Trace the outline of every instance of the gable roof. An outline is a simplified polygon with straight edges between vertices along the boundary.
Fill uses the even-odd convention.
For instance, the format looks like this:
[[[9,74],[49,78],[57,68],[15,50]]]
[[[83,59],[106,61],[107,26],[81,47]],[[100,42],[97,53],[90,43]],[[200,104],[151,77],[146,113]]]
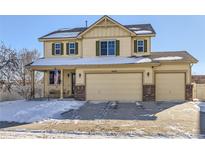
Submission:
[[[94,23],[91,25],[85,30],[80,33],[79,36],[82,36],[83,35],[91,29],[97,24],[104,20],[105,19],[107,19],[114,23],[123,29],[129,32],[129,33],[133,33],[131,34],[136,35],[135,33],[124,26],[119,23],[113,19],[106,15],[105,15],[102,17]]]
[[[43,36],[39,38],[39,40],[44,39],[57,39],[72,38],[76,38],[84,34],[96,24],[103,20],[103,19],[108,18],[113,22],[114,22],[120,26],[124,29],[136,36],[141,35],[155,35],[156,33],[151,25],[152,24],[138,24],[126,25],[122,25],[116,21],[107,16],[104,16],[101,18],[93,24],[91,26],[87,27],[82,27],[70,28],[65,28],[54,31]]]

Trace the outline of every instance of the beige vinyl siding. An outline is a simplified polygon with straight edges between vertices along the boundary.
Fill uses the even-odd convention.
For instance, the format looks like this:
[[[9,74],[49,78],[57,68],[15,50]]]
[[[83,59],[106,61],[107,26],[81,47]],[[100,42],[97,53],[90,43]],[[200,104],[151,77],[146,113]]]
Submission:
[[[72,39],[68,39],[70,40],[66,40],[52,41],[48,41],[44,42],[44,54],[46,55],[43,55],[47,58],[55,57],[58,58],[63,57],[61,58],[66,57],[81,57],[82,55],[82,41],[80,40]],[[78,54],[76,55],[67,55],[66,50],[66,43],[68,43],[69,42],[77,42],[78,44]],[[52,55],[52,43],[63,43],[63,48],[64,50],[63,55]]]
[[[125,56],[123,57],[131,56],[131,37],[112,37],[108,38],[103,37],[99,38],[85,39],[84,38],[82,42],[83,46],[83,57],[95,57],[96,55],[96,41],[109,40],[119,40],[120,42],[120,55],[118,56]]]
[[[142,101],[142,73],[112,73],[108,74],[87,74],[86,77],[86,100],[112,100],[131,101],[131,100],[138,101]]]
[[[80,68],[76,69],[76,85],[85,85],[85,74],[88,73],[105,73],[120,72],[118,73],[127,72],[142,72],[143,74],[143,84],[154,84],[153,77],[153,72],[152,67],[148,66],[147,67],[145,66],[137,67],[135,66],[129,67],[125,65],[115,66],[115,67],[111,65],[112,66],[97,66],[93,68]],[[149,76],[147,76],[147,73],[149,73]],[[81,75],[80,77],[78,76]]]
[[[156,76],[156,100],[159,101],[181,101],[185,100],[185,73],[157,73]]]
[[[93,28],[84,35],[82,36],[85,38],[101,37],[109,37],[118,36],[116,37],[123,36],[130,36],[130,33],[121,28],[117,26],[107,27],[103,26],[105,27],[95,27]]]

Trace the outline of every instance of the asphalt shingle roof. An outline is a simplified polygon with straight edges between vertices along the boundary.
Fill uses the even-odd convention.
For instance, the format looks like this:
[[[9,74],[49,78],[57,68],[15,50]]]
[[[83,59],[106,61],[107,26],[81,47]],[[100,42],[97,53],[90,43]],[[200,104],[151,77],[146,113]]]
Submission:
[[[39,38],[40,39],[45,39],[62,38],[73,38],[77,37],[77,36],[88,28],[89,27],[78,27],[74,28],[65,28],[54,31]],[[135,24],[131,25],[122,25],[131,31],[137,34],[138,35],[155,34],[156,34],[156,33],[151,25],[152,24]]]

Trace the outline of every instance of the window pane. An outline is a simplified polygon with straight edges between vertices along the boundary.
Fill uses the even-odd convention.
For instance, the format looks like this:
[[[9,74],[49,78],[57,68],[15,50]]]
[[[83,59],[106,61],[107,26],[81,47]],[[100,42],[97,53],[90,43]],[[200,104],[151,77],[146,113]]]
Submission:
[[[55,52],[55,54],[60,54],[60,49],[56,49]]]
[[[107,41],[103,41],[102,43],[101,41],[101,55],[107,55]]]
[[[138,47],[138,52],[143,52],[143,47]]]
[[[55,46],[55,54],[61,54],[61,44],[60,43],[56,43]]]
[[[115,55],[115,41],[109,41],[108,44],[108,55]]]
[[[60,44],[58,43],[56,43],[55,46],[55,48],[60,48]]]
[[[145,42],[141,41],[138,41],[138,46],[143,46],[143,43]]]
[[[75,48],[75,44],[73,43],[69,43],[70,47],[71,48]]]
[[[75,54],[75,49],[70,49],[70,54]]]

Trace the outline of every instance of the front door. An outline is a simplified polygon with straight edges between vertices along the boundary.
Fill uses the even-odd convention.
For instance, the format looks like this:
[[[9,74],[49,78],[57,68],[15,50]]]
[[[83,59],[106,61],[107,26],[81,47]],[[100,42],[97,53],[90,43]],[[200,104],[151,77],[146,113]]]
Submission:
[[[71,86],[72,90],[71,88],[72,92],[72,96],[74,93],[74,91],[76,79],[76,74],[75,73],[71,73]]]

